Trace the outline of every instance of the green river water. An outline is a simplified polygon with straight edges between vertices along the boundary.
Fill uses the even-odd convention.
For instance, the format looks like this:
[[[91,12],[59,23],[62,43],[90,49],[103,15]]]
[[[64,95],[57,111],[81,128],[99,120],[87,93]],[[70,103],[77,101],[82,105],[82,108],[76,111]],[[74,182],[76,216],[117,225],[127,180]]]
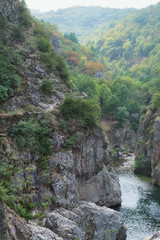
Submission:
[[[127,240],[140,240],[147,236],[151,236],[158,231],[160,231],[160,188],[153,185],[150,178],[142,177],[135,175],[130,167],[123,166],[117,170],[118,172],[121,187],[122,195],[122,203],[121,207],[115,209],[124,214],[127,228]],[[130,161],[129,165],[132,163]]]

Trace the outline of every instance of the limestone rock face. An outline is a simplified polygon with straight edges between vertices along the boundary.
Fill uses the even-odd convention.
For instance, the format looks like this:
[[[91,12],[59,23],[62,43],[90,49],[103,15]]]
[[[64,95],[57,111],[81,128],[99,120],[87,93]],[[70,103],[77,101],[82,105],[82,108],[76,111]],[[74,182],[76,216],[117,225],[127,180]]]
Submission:
[[[59,36],[53,35],[52,38],[52,45],[57,55],[58,54],[62,54],[62,51],[58,37]]]
[[[58,152],[53,155],[49,160],[50,167],[54,167],[55,171],[52,175],[52,186],[55,196],[55,201],[57,206],[66,208],[72,208],[82,200],[85,201],[90,201],[102,206],[111,206],[120,205],[121,201],[121,193],[120,188],[119,181],[115,173],[111,169],[109,172],[109,154],[104,136],[101,129],[97,128],[88,133],[78,132],[77,142],[74,151],[62,152]]]
[[[160,119],[157,119],[156,123],[155,121],[154,135],[153,144],[153,148],[152,165],[152,175],[153,177],[156,182],[156,183],[160,184]]]
[[[76,148],[74,153],[75,155],[74,160],[75,168],[75,172],[76,176],[84,179],[88,179],[95,174],[99,172],[103,165],[104,163],[105,165],[109,164],[109,155],[106,142],[103,134],[101,129],[99,128],[95,128],[95,129],[86,133],[80,132],[77,133],[77,143]]]
[[[99,205],[103,206],[103,205],[107,206],[111,206],[120,205],[121,203],[121,194],[120,187],[118,179],[113,171],[108,171],[107,167],[105,165],[102,170],[95,176],[91,177],[88,181],[84,182],[83,181],[78,183],[78,191],[80,200],[91,201]]]
[[[141,167],[144,174],[145,174],[149,171],[154,180],[156,184],[160,184],[160,117],[156,114],[158,113],[153,114],[149,111],[144,118],[144,121],[140,124],[138,133],[138,137],[136,151],[136,158],[138,163],[139,158],[143,164],[139,167]],[[146,160],[144,161],[141,160]]]
[[[20,240],[73,240],[77,239],[86,240],[90,239],[94,240],[101,239],[105,240],[107,237],[111,240],[126,240],[126,227],[125,227],[123,215],[111,209],[104,207],[99,207],[93,203],[81,202],[79,206],[69,211],[63,208],[61,208],[46,215],[45,220],[44,218],[43,223],[44,227],[36,225],[33,221],[28,223],[12,211],[6,207],[2,201],[0,203],[0,240],[9,240],[13,239]]]
[[[136,135],[134,131],[132,130],[130,126],[125,126],[127,127],[119,128],[113,127],[109,132],[108,130],[107,134],[109,138],[109,143],[112,148],[116,148],[116,147],[120,148],[125,145],[127,145],[131,147],[133,149],[135,148],[136,142]]]
[[[81,202],[79,206],[73,209],[72,212],[65,209],[61,208],[57,211],[52,212],[48,214],[44,222],[45,226],[50,229],[57,232],[63,239],[74,239],[72,240],[78,239],[85,240],[90,239],[94,240],[101,239],[105,240],[107,238],[111,240],[126,240],[126,230],[124,222],[123,215],[111,209],[104,207],[99,207],[93,203],[87,202]]]
[[[8,208],[6,207],[2,201],[0,201],[0,240],[10,240],[14,239],[19,240],[40,240],[38,239],[45,240],[63,240],[63,239],[50,230],[43,227],[41,227],[35,224],[29,224],[12,211]]]
[[[5,0],[1,0],[1,3],[0,12],[6,20],[7,18],[9,19],[11,24],[17,24],[18,22],[17,6],[18,0],[11,0],[7,1]]]

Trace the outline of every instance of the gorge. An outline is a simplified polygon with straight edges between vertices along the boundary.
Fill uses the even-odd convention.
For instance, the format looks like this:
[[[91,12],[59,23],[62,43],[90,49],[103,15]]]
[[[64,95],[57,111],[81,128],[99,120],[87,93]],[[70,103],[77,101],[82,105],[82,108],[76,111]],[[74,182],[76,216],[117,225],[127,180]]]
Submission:
[[[141,240],[156,233],[160,228],[160,199],[159,190],[160,168],[160,137],[159,112],[160,108],[159,95],[159,60],[160,47],[159,20],[159,4],[142,10],[106,10],[112,14],[105,18],[101,15],[102,25],[94,25],[95,31],[91,39],[87,41],[85,45],[80,44],[75,33],[67,33],[63,35],[58,31],[56,26],[36,20],[29,12],[23,0],[0,0],[0,139],[0,240],[73,240]],[[127,170],[127,164],[119,170],[114,165],[114,159],[118,159],[122,165],[124,158],[131,157],[129,161],[133,166]],[[149,181],[135,175],[133,171],[137,174],[150,176]],[[151,21],[149,15],[154,16]],[[146,37],[144,42],[144,32]]]

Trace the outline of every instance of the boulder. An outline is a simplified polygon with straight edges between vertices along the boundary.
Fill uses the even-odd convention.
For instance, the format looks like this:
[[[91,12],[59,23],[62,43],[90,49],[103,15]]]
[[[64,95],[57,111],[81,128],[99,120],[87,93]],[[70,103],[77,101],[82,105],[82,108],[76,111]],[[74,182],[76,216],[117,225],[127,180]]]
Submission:
[[[81,202],[79,206],[69,211],[63,208],[61,208],[57,211],[52,212],[47,215],[44,221],[44,226],[54,231],[64,239],[66,240],[73,239],[73,240],[78,239],[85,240],[90,239],[95,240],[100,239],[105,240],[106,238],[112,240],[126,240],[126,227],[125,227],[123,215],[111,209],[104,207],[100,207],[93,203],[89,202]]]
[[[87,181],[83,182],[83,181],[78,183],[78,191],[80,200],[83,200],[96,203],[97,204],[103,206],[103,205],[112,207],[110,206],[120,205],[121,203],[121,194],[119,182],[118,178],[114,172],[115,171],[108,171],[107,167],[105,165],[102,170],[97,175],[92,177]]]
[[[0,240],[9,240],[13,239],[18,240],[64,240],[52,231],[46,228],[42,227],[39,226],[33,223],[29,223],[29,224],[23,219],[13,212],[13,211],[6,207],[2,200],[0,202]]]

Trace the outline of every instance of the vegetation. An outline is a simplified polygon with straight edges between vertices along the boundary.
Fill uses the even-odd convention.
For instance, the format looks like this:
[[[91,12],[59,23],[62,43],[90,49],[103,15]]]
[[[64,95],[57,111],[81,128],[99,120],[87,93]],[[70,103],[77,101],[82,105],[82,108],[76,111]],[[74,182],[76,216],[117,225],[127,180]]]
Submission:
[[[122,18],[130,12],[134,10],[130,9],[126,9],[122,10],[118,9],[112,9],[97,7],[70,7],[72,8],[63,9],[56,11],[51,11],[43,13],[32,11],[33,15],[40,20],[42,19],[46,22],[49,22],[57,25],[59,30],[64,33],[69,34],[70,32],[74,32],[79,39],[83,41],[86,38],[91,36],[94,30],[107,23],[109,24],[113,23]]]
[[[134,172],[136,173],[140,173],[140,174],[144,173],[146,176],[147,172],[149,175],[151,171],[151,164],[146,156],[142,155],[138,155],[136,158],[136,160],[134,166]]]
[[[77,134],[74,134],[72,135],[68,138],[65,140],[64,145],[63,147],[67,150],[68,150],[72,149],[75,145],[77,138]]]
[[[63,150],[69,150],[75,147],[77,139],[76,132],[78,128],[90,129],[98,124],[101,117],[111,120],[116,120],[119,126],[130,122],[136,131],[139,119],[142,113],[146,111],[146,107],[154,111],[160,111],[160,35],[159,28],[160,4],[141,10],[111,10],[99,8],[72,8],[64,11],[50,12],[50,16],[42,14],[48,21],[54,14],[54,22],[59,21],[64,30],[64,35],[60,34],[56,27],[42,21],[33,20],[26,8],[25,2],[21,0],[18,5],[18,16],[16,24],[12,24],[0,14],[0,28],[1,32],[0,41],[0,104],[10,108],[10,105],[5,101],[17,94],[21,97],[27,86],[27,63],[34,70],[34,60],[44,66],[46,79],[42,79],[41,92],[42,98],[53,93],[56,87],[60,92],[65,83],[65,91],[69,93],[71,87],[76,96],[67,96],[55,114],[60,110],[62,118],[59,122],[59,128],[64,134]],[[1,156],[0,167],[0,196],[9,206],[14,208],[21,216],[28,219],[32,218],[31,212],[36,206],[35,202],[36,192],[32,177],[36,167],[40,173],[42,184],[51,184],[51,178],[48,163],[49,156],[52,152],[52,134],[49,122],[45,120],[41,115],[36,113],[36,107],[30,103],[24,108],[33,116],[29,119],[25,118],[12,125],[10,132],[11,142],[15,143],[15,153],[17,150],[22,158],[18,159],[11,154]],[[135,172],[141,172],[144,167],[150,171],[150,164],[144,154],[136,157]],[[83,38],[86,31],[94,37],[84,45],[79,44],[79,35]],[[54,203],[54,197],[50,199],[42,199],[41,204],[42,211],[41,217],[50,202]],[[62,52],[59,56],[53,46],[53,35],[57,38]],[[53,80],[49,79],[50,73],[60,79],[62,84],[53,86]],[[35,162],[27,157],[26,150],[32,155],[37,153]],[[106,230],[100,238],[109,237],[114,231]],[[48,118],[53,120],[52,124],[57,126],[58,124],[51,112]],[[62,24],[74,23],[71,30],[66,29]],[[104,21],[110,23],[102,27],[98,28]],[[69,127],[73,124],[77,127],[73,130]],[[117,22],[124,14],[129,15]],[[151,130],[148,128],[145,135],[150,134]],[[90,10],[89,15],[81,14]],[[82,15],[78,19],[77,11]],[[79,97],[81,92],[85,99]],[[25,96],[30,100],[30,95]],[[84,26],[78,23],[84,22]],[[96,29],[96,35],[92,32]],[[71,17],[69,21],[67,14]],[[61,13],[61,18],[57,17]]]
[[[18,66],[16,65],[15,58],[16,57],[18,56],[18,53],[15,57],[15,52],[10,50],[10,48],[5,46],[3,43],[0,43],[0,66],[1,64],[0,73],[0,101],[1,103],[11,96],[12,96],[17,86],[18,87],[20,83],[20,78],[17,73],[16,71]],[[20,54],[19,57],[20,58],[21,58]]]
[[[50,136],[51,133],[47,122],[44,120],[39,123],[37,120],[33,119],[29,119],[29,121],[21,121],[16,125],[15,123],[12,127],[10,131],[10,136],[15,138],[17,144],[20,150],[23,150],[24,148],[28,148],[32,151],[35,151],[41,156],[49,155],[51,152],[52,142]]]
[[[91,99],[85,99],[77,98],[73,96],[70,96],[66,97],[64,102],[60,105],[60,109],[64,119],[68,120],[73,119],[80,123],[81,126],[85,128],[89,128],[94,126],[97,125],[100,114],[100,108],[98,104],[94,101]]]
[[[61,78],[65,84],[69,87],[71,86],[69,72],[65,61],[63,56],[57,55],[56,54],[52,46],[51,41],[52,32],[56,33],[54,32],[56,31],[54,27],[48,24],[46,24],[37,21],[35,24],[34,29],[34,31],[36,42],[37,47],[40,52],[41,52],[40,57],[41,62],[46,66],[46,68],[49,72],[53,72],[55,73],[57,77]]]
[[[48,79],[44,79],[42,82],[42,84],[41,89],[44,94],[48,95],[52,93],[53,93],[54,89],[53,80]]]
[[[72,41],[72,42],[77,43],[78,43],[78,40],[75,34],[76,33],[71,32],[70,34],[66,34],[68,33],[64,34],[64,38],[65,38]]]

